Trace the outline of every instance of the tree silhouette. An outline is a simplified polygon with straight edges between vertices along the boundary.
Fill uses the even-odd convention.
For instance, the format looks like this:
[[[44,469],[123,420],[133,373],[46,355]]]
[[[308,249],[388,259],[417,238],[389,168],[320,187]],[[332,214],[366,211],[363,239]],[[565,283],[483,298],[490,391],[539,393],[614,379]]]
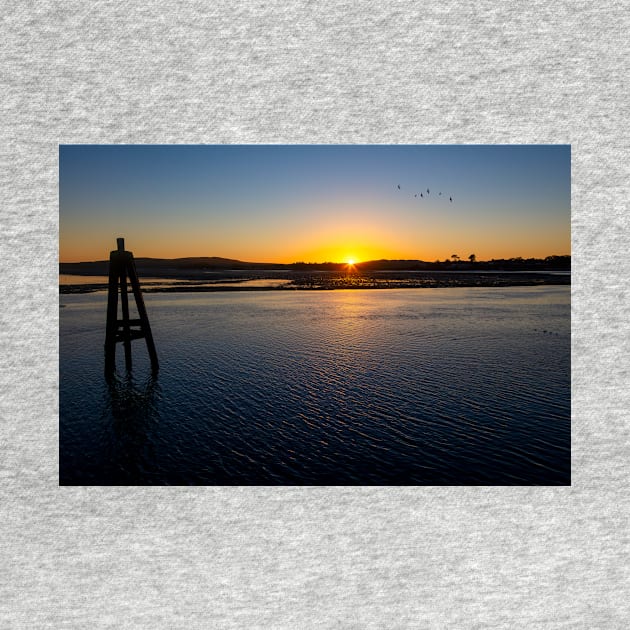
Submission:
[[[451,257],[455,263],[460,261],[460,257],[456,254],[452,254]]]
[[[468,258],[471,263],[475,263],[476,261],[476,255],[473,253],[468,256]]]

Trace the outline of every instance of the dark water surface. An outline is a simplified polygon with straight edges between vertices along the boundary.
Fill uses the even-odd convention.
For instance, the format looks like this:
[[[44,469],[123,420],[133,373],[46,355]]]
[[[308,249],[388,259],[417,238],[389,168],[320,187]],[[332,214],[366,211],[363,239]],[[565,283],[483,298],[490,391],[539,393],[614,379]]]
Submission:
[[[133,341],[133,378],[124,377],[121,343],[117,349],[120,378],[109,386],[102,375],[106,300],[105,294],[61,295],[60,326],[60,483],[65,484],[380,484],[517,484],[570,484],[570,286],[537,287],[266,292],[247,293],[153,294],[144,296],[160,360],[160,372],[151,379],[144,341]]]

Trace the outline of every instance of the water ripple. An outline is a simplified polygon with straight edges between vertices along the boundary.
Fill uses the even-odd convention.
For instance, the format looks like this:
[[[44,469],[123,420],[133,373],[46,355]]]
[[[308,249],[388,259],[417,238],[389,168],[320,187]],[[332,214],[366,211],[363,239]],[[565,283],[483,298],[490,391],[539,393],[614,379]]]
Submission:
[[[277,484],[561,484],[570,483],[570,291],[566,286],[531,289],[443,289],[336,292],[332,293],[148,295],[146,300],[162,365],[156,382],[145,382],[138,376],[149,372],[142,345],[134,346],[134,381],[122,379],[113,392],[101,379],[104,299],[94,295],[67,296],[61,317],[60,348],[60,476],[62,483]]]

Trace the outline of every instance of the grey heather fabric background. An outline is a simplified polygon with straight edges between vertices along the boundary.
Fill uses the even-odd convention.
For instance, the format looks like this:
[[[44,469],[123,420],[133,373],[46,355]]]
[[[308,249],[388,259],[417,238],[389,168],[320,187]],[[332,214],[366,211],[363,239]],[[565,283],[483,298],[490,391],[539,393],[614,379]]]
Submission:
[[[628,288],[629,74],[629,2],[430,3],[396,2],[166,2],[151,4],[119,2],[3,2],[1,14],[1,275],[3,295],[0,330],[1,427],[0,628],[626,628],[630,625],[628,551],[629,488]],[[58,144],[92,143],[572,143],[572,231],[574,263],[572,305],[573,479],[566,488],[71,488],[58,486],[58,219],[57,192]]]

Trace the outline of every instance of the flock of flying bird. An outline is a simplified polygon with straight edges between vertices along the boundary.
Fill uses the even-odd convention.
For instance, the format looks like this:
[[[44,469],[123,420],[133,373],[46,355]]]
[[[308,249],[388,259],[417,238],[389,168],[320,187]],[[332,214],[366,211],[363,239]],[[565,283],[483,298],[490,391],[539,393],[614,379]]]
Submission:
[[[430,189],[428,188],[427,187],[426,192],[427,198],[430,194]],[[424,198],[424,194],[425,193],[421,192],[419,194],[421,198]],[[453,201],[452,196],[449,196],[449,202],[452,203]],[[401,187],[399,183],[397,186],[397,190],[401,190]],[[442,196],[442,192],[438,192],[438,196]],[[418,193],[415,193],[414,196],[416,198],[418,197]]]

